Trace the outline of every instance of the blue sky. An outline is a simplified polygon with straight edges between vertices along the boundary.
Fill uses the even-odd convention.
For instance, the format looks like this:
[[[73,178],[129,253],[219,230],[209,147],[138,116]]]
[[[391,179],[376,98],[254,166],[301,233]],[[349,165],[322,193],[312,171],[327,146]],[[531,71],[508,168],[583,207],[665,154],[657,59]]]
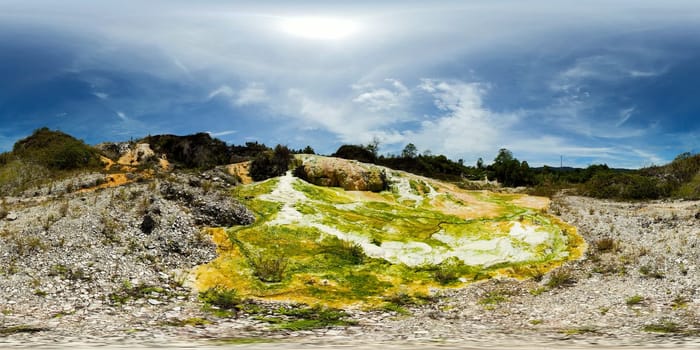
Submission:
[[[406,143],[473,164],[479,156],[490,162],[502,146],[532,165],[557,165],[562,154],[565,165],[576,166],[603,163],[616,167],[639,167],[668,162],[681,152],[697,152],[700,129],[700,4],[696,1],[320,1],[176,1],[0,0],[0,150],[9,150],[16,140],[43,126],[59,129],[92,143],[126,140],[161,133],[185,134],[204,131],[235,145],[254,140],[271,145],[282,143],[298,149],[308,144],[323,153],[331,153],[341,144],[381,140],[381,153],[399,153]]]

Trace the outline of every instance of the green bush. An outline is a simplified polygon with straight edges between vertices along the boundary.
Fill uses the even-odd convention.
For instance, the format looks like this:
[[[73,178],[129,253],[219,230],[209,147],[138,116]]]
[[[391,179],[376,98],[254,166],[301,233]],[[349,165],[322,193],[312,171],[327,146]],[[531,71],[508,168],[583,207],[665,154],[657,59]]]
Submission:
[[[260,253],[250,258],[250,264],[253,269],[253,273],[260,281],[271,283],[281,282],[284,276],[284,273],[287,267],[288,259],[282,255],[267,255],[263,253]]]
[[[288,171],[293,159],[293,155],[289,149],[285,146],[277,145],[273,151],[266,151],[258,154],[252,162],[250,168],[250,176],[256,181],[261,181],[270,178],[284,175]]]
[[[47,128],[42,128],[37,130],[30,136],[19,141],[14,145],[12,153],[15,156],[27,162],[46,167],[55,170],[70,170],[86,168],[98,168],[101,164],[98,152],[94,149],[83,142],[71,136],[59,131],[52,131]]]
[[[225,289],[220,287],[216,287],[205,290],[199,293],[199,299],[208,306],[214,306],[226,310],[233,310],[239,308],[242,302],[235,289]]]

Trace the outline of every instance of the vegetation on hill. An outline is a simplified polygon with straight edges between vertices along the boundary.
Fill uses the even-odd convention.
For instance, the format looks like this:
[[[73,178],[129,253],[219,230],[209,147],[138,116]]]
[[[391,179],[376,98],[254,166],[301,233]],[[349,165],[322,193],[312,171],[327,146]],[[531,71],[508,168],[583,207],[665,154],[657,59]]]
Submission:
[[[207,169],[218,165],[222,165],[230,163],[231,151],[224,141],[211,137],[208,133],[196,133],[198,134],[184,136],[166,135],[147,136],[141,142],[148,143],[157,154],[165,154],[170,162],[176,163],[186,168],[192,168]]]
[[[0,154],[0,194],[6,195],[18,193],[31,186],[64,176],[72,171],[99,168],[101,164],[98,151],[84,143],[84,142],[62,132],[49,130],[47,127],[35,130],[33,134],[15,143],[12,151]]]
[[[290,149],[285,146],[277,145],[273,151],[267,150],[258,154],[251,163],[250,174],[253,180],[260,181],[285,174],[289,169],[293,159],[293,155]]]
[[[87,145],[82,141],[60,131],[52,131],[45,127],[40,129],[35,130],[33,134],[15,143],[12,153],[5,157],[21,159],[24,162],[46,167],[52,170],[71,170],[89,167],[97,167],[101,164],[99,160],[99,154],[95,149]]]

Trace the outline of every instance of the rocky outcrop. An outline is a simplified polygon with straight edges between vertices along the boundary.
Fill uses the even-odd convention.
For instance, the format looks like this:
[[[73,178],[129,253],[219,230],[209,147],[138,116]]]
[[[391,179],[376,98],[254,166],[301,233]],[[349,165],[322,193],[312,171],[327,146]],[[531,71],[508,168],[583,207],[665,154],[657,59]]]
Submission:
[[[295,171],[296,176],[316,185],[330,187],[341,187],[346,190],[357,191],[368,191],[379,192],[388,188],[387,177],[384,169],[379,167],[361,163],[351,160],[336,158],[313,156],[303,156],[302,163]]]
[[[189,187],[183,184],[173,183],[165,183],[161,184],[160,189],[164,198],[170,200],[178,201],[192,210],[195,223],[199,225],[214,227],[222,226],[247,225],[253,223],[255,219],[254,215],[244,206],[228,197],[220,196],[215,194],[207,193],[200,187],[196,181],[188,181]]]

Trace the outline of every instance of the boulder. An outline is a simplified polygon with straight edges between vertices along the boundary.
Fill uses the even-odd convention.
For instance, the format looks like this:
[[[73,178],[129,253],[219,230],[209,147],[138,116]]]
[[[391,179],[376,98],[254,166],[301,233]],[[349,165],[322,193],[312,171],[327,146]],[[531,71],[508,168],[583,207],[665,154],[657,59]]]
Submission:
[[[306,157],[303,161],[302,165],[297,168],[295,175],[311,183],[319,186],[334,187],[341,187],[346,190],[353,191],[368,191],[379,192],[388,188],[387,180],[385,170],[380,167],[361,163],[356,161],[337,158],[313,156],[315,157]]]

